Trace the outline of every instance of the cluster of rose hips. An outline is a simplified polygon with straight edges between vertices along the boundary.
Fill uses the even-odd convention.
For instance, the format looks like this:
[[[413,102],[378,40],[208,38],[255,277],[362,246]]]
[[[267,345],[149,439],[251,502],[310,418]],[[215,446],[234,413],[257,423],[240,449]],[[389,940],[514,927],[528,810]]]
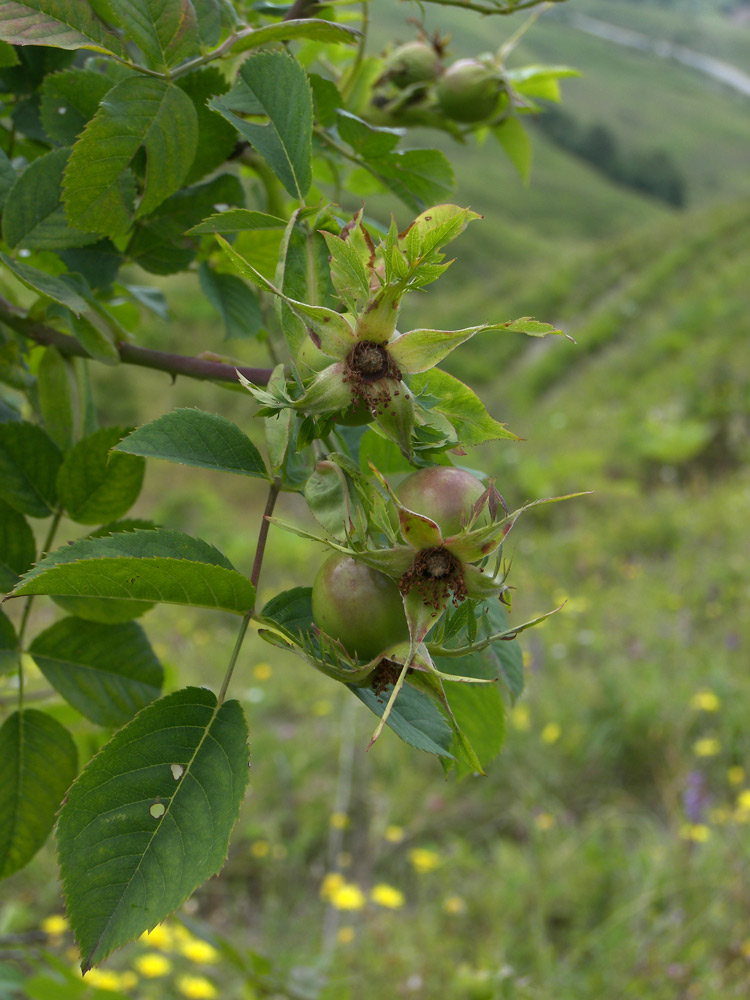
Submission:
[[[444,62],[444,43],[438,38],[423,38],[398,46],[387,56],[373,101],[374,107],[387,116],[407,121],[421,115],[439,115],[450,121],[462,124],[473,124],[490,119],[498,110],[501,96],[507,92],[507,83],[501,68],[491,56],[458,59],[446,66]]]
[[[468,528],[481,528],[490,524],[490,498],[493,494],[471,473],[453,466],[436,466],[415,471],[405,478],[395,492],[399,506],[390,508],[393,527],[400,527],[407,543],[413,527],[408,517],[399,517],[397,509],[412,513],[423,524],[433,523],[440,530],[437,538],[419,537],[410,554],[411,562],[397,580],[355,556],[337,551],[323,563],[314,581],[312,593],[313,619],[320,630],[340,643],[353,658],[371,662],[391,646],[410,641],[410,630],[405,611],[404,599],[412,590],[416,591],[416,602],[425,605],[428,626],[450,599],[457,604],[468,595],[462,562],[454,552],[452,541],[466,536]],[[443,544],[420,547],[420,541],[439,541]]]

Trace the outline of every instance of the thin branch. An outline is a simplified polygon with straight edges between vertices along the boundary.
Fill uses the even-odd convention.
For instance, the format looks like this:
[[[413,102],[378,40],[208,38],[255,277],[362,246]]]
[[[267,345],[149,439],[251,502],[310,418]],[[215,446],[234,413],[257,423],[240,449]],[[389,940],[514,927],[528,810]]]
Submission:
[[[248,367],[197,357],[190,357],[151,349],[120,341],[115,345],[122,362],[165,372],[175,377],[180,375],[196,379],[236,383],[238,371],[256,385],[266,385],[273,369]],[[29,320],[9,303],[0,298],[0,322],[33,341],[46,346],[54,346],[65,356],[91,357],[81,344],[73,337],[46,325]]]
[[[269,519],[272,514],[282,486],[278,480],[273,480],[270,486],[266,505],[260,526],[253,565],[250,578],[257,594],[257,590],[270,524]],[[253,617],[255,603],[244,616],[217,700],[219,705],[223,703],[250,622]]]

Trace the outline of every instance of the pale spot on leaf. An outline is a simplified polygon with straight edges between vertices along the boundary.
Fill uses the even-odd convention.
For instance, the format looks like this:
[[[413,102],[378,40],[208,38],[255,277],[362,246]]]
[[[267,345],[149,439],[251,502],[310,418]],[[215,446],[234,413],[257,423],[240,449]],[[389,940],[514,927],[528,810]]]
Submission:
[[[184,773],[185,769],[183,765],[179,764],[171,764],[170,768],[173,777],[176,781],[180,779]]]
[[[63,106],[62,106],[57,109],[59,115],[65,115],[67,112],[67,108]]]
[[[164,804],[160,802],[156,802],[152,804],[149,810],[151,816],[158,819],[164,815],[166,808]]]

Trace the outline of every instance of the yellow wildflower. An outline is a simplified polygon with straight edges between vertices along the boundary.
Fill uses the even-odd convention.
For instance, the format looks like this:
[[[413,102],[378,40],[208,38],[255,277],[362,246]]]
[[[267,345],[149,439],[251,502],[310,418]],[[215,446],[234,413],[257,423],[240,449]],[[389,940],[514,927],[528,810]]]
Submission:
[[[44,919],[41,924],[42,930],[48,935],[52,937],[58,937],[64,933],[68,928],[69,924],[66,918],[60,914],[55,914]]]
[[[745,772],[744,768],[738,765],[734,765],[729,767],[727,772],[727,776],[729,783],[736,786],[742,784],[745,779]]]
[[[352,942],[355,936],[355,931],[353,927],[346,925],[348,926],[343,926],[338,930],[337,937],[338,943],[347,944]]]
[[[102,990],[115,991],[119,991],[122,986],[121,977],[116,972],[91,968],[85,975],[84,980],[86,984]]]
[[[391,843],[398,843],[403,841],[405,835],[403,827],[393,824],[387,826],[384,832],[384,839]]]
[[[362,908],[366,902],[364,894],[360,888],[355,883],[345,883],[331,893],[330,900],[331,904],[338,909],[345,910],[357,910]]]
[[[157,978],[166,975],[171,971],[172,965],[170,961],[165,956],[155,953],[150,953],[137,957],[134,963],[139,973],[147,978]]]
[[[333,706],[330,700],[326,699],[318,699],[313,703],[312,707],[313,713],[317,716],[322,717],[331,713],[333,709]]]
[[[410,851],[408,856],[411,863],[417,872],[421,874],[427,873],[434,870],[440,866],[442,862],[440,856],[433,850],[422,848],[415,848]]]
[[[199,964],[212,964],[219,961],[219,952],[209,943],[201,939],[195,939],[181,944],[179,949],[181,954],[190,961]]]
[[[556,723],[549,723],[542,728],[541,738],[544,743],[551,745],[558,741],[561,735],[561,727]]]
[[[451,915],[458,915],[464,913],[466,910],[466,903],[460,896],[450,896],[443,899],[442,907],[445,912]]]
[[[523,703],[515,705],[511,713],[511,722],[516,730],[525,732],[529,730],[531,726],[529,707]]]
[[[254,667],[253,674],[255,678],[260,681],[268,680],[272,674],[271,666],[265,662],[260,662]]]
[[[693,745],[693,751],[696,756],[701,757],[708,757],[717,755],[721,749],[721,745],[718,739],[714,737],[704,737],[696,741]]]
[[[743,943],[740,948],[741,953],[743,957],[750,960],[750,939],[749,939]]]
[[[333,812],[330,817],[330,825],[335,829],[343,830],[349,826],[349,817],[344,812]]]
[[[340,872],[330,872],[325,875],[319,891],[320,897],[326,900],[330,900],[333,894],[341,888],[345,884],[345,880],[343,876]]]
[[[257,840],[250,846],[250,851],[253,857],[260,858],[266,857],[269,854],[270,848],[268,841],[264,840]]]
[[[694,694],[690,701],[690,707],[697,711],[714,712],[718,710],[720,706],[720,701],[717,695],[709,689],[701,689]]]
[[[736,802],[738,809],[745,811],[750,811],[750,790],[746,789],[738,794]]]
[[[405,902],[405,895],[398,889],[385,883],[381,883],[374,886],[370,893],[370,897],[376,904],[385,908],[397,909],[403,906]]]
[[[703,824],[684,824],[680,831],[680,838],[699,843],[704,843],[709,839],[711,831],[707,825]]]
[[[139,939],[142,943],[157,949],[167,951],[172,949],[174,945],[175,935],[171,926],[164,924],[160,924],[153,928],[151,932],[144,932]]]
[[[215,985],[205,977],[189,975],[185,975],[178,978],[176,985],[179,992],[190,1000],[212,1000],[219,995]]]
[[[542,831],[546,831],[549,830],[555,826],[556,821],[554,816],[548,813],[540,813],[535,818],[535,823],[538,829]]]

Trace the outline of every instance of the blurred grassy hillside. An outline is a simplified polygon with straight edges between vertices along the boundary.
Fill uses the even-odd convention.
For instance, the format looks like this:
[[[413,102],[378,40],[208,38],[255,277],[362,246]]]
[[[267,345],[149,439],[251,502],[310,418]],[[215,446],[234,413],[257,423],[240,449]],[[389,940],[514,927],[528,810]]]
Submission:
[[[750,175],[740,165],[750,137],[746,102],[669,62],[605,45],[565,24],[541,19],[517,56],[580,66],[587,75],[565,83],[566,108],[580,120],[606,119],[623,141],[665,146],[689,179],[689,206],[681,213],[620,187],[534,132],[535,172],[526,190],[494,146],[461,148],[456,158],[461,187],[455,199],[485,213],[454,246],[459,259],[438,286],[410,306],[409,318],[458,325],[531,313],[562,325],[578,341],[529,342],[486,336],[452,355],[453,370],[473,384],[492,412],[525,439],[472,452],[466,461],[493,473],[510,504],[578,489],[595,493],[527,516],[510,537],[515,621],[564,603],[564,608],[524,640],[527,693],[508,718],[507,746],[487,777],[445,782],[435,762],[406,748],[388,733],[366,754],[373,718],[337,686],[255,638],[248,642],[233,684],[250,717],[253,766],[250,790],[222,877],[203,886],[182,914],[194,931],[225,951],[219,965],[185,948],[182,925],[113,958],[108,969],[139,977],[128,996],[188,996],[177,980],[188,972],[205,978],[220,997],[373,1000],[392,996],[428,1000],[730,1000],[750,995],[750,735],[748,731],[750,437],[750,346],[747,335],[747,276],[750,272]],[[263,497],[242,479],[151,463],[138,513],[179,526],[220,546],[241,569],[250,565]],[[95,397],[107,419],[142,420],[181,404],[227,413],[252,432],[248,396],[147,372],[115,370],[99,373]],[[174,679],[217,685],[233,643],[234,622],[158,607],[145,622]],[[667,35],[728,60],[750,44],[750,32],[713,14],[604,0],[580,0],[580,10]],[[263,364],[261,345],[221,345],[218,319],[188,279],[163,283],[174,317],[168,324],[144,320],[143,341],[180,351],[223,350]],[[49,845],[42,856],[48,880],[29,870],[15,875],[0,917],[3,932],[31,929],[60,906]],[[273,528],[261,595],[310,581],[322,553]],[[506,22],[473,21],[446,7],[439,16],[461,54],[487,47]],[[50,953],[70,966],[70,941],[64,932],[48,937]],[[383,36],[411,37],[398,4]],[[295,498],[284,498],[281,517],[305,517]],[[157,956],[172,964],[150,979]]]

